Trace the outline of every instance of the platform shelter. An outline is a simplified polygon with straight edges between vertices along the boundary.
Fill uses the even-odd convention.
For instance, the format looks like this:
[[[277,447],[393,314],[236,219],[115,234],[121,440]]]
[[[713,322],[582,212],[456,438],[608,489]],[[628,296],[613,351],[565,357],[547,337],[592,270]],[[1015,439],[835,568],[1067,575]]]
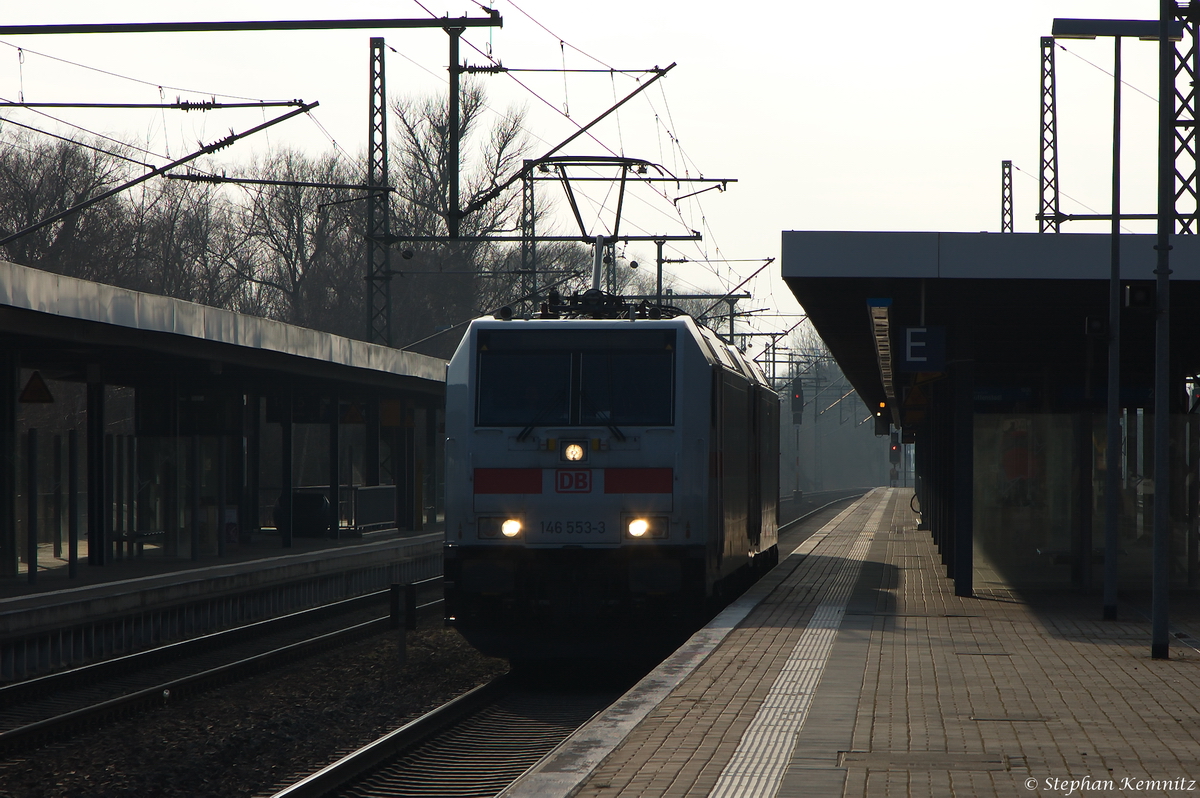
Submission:
[[[960,596],[983,584],[1092,587],[1101,584],[1103,556],[1110,240],[1108,235],[787,231],[782,238],[782,274],[859,395],[880,414],[879,434],[897,431],[913,446],[923,524],[931,530]],[[1154,296],[1155,236],[1130,234],[1121,239],[1122,312],[1120,353],[1122,450],[1119,570],[1122,585],[1144,587],[1150,584],[1152,496],[1159,480],[1153,472]],[[1200,494],[1200,419],[1195,412],[1200,361],[1200,248],[1198,237],[1176,236],[1171,254],[1171,413],[1170,492],[1172,585],[1196,587],[1200,578],[1196,507]]]
[[[53,557],[66,562],[77,548],[90,566],[122,557],[198,558],[222,555],[238,545],[274,539],[287,548],[295,536],[352,536],[383,528],[422,529],[440,514],[440,437],[446,361],[256,317],[0,262],[0,576],[37,578],[38,547],[53,547]]]

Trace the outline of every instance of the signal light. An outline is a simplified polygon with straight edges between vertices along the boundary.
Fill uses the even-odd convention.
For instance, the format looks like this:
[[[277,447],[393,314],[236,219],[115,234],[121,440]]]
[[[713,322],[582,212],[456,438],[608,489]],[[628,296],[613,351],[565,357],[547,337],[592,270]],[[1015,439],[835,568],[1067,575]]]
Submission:
[[[803,411],[804,403],[804,396],[803,385],[800,377],[793,380],[791,391],[791,397],[792,413],[798,413]]]

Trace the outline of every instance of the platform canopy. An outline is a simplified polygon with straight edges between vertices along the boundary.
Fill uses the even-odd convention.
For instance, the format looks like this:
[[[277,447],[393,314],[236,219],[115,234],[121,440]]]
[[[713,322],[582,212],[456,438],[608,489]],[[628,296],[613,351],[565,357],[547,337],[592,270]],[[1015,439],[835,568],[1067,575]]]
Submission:
[[[1110,261],[1109,235],[1063,234],[785,231],[782,238],[782,275],[855,388],[870,408],[886,401],[901,414],[907,391],[923,380],[933,380],[962,361],[974,363],[975,403],[999,408],[1017,406],[1044,412],[1065,411],[1104,401]],[[1122,403],[1128,406],[1148,405],[1154,356],[1154,235],[1127,235],[1121,241],[1122,282],[1133,304],[1122,315]],[[1171,257],[1172,381],[1200,371],[1200,237],[1173,236]],[[942,355],[934,360],[911,359]]]
[[[314,330],[163,296],[144,293],[60,275],[0,261],[0,340],[21,353],[21,364],[40,369],[46,378],[134,386],[162,381],[167,374],[186,375],[202,380],[228,382],[235,376],[245,384],[259,384],[265,389],[276,386],[281,378],[442,395],[447,361]]]

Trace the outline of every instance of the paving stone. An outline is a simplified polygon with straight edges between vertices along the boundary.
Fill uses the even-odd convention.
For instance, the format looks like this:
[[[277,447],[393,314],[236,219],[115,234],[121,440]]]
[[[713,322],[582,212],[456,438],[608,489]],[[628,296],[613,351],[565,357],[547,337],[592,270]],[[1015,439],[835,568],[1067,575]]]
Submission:
[[[957,597],[929,533],[916,530],[907,489],[875,489],[805,542],[806,556],[788,558],[766,578],[773,591],[641,721],[572,794],[589,798],[616,796],[935,796],[1168,795],[1200,795],[1200,652],[1176,641],[1169,661],[1149,659],[1150,622],[1137,612],[1149,599],[1130,593],[1116,622],[1100,621],[1100,597],[1069,592],[1023,593],[992,583],[972,597]],[[1172,626],[1200,641],[1200,601],[1193,594],[1172,596]],[[1123,789],[1123,779],[1159,781],[1147,787]],[[771,735],[771,724],[796,730],[784,739]],[[820,659],[818,672],[804,669]]]

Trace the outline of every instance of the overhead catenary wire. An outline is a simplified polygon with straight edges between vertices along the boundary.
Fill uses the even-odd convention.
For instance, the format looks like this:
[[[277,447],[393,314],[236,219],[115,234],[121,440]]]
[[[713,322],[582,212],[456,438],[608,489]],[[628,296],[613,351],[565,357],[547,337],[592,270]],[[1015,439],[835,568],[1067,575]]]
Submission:
[[[572,45],[563,38],[555,34],[514,3],[509,2],[513,7],[539,27],[554,37],[556,41],[560,43],[560,51],[564,52],[568,46],[596,62],[606,66],[611,73],[616,71],[611,65],[585,52],[581,49]],[[696,165],[683,149],[672,130],[667,130],[668,135],[673,145],[672,152],[677,153],[682,159],[684,172],[690,175],[690,169]],[[558,109],[551,102],[527,85],[510,74],[510,78],[546,106],[553,109],[558,113],[569,119],[562,109]],[[471,48],[494,64],[500,65],[493,53],[484,52],[464,36],[463,41]],[[671,128],[675,127],[669,103],[666,99],[665,90],[660,82],[660,90],[663,94],[663,98]],[[688,229],[694,229],[694,225],[689,225],[678,206],[674,206],[677,218]],[[612,154],[616,153],[588,130],[588,137]],[[418,6],[431,16],[435,16],[432,11],[419,0],[414,0]],[[711,229],[708,225],[706,216],[701,214],[701,223],[704,228],[708,229],[711,236]],[[706,264],[707,268],[719,279],[724,280],[716,271]],[[650,206],[668,218],[672,218],[664,210]],[[713,250],[720,254],[721,250],[713,239]],[[594,199],[581,192],[579,193],[591,202],[596,203]],[[697,245],[702,253],[707,255],[705,248],[700,246],[700,241]],[[669,199],[665,192],[656,192],[665,199]],[[640,230],[645,230],[640,226],[633,223],[634,227]],[[635,195],[634,199],[639,202],[645,202]],[[604,202],[599,203],[601,209],[605,207]],[[697,205],[701,204],[697,200],[693,200]],[[678,252],[678,248],[672,247],[674,251]],[[577,125],[579,123],[569,120]]]
[[[1116,77],[1113,73],[1078,54],[1070,50],[1060,43],[1056,41],[1055,43],[1061,50],[1098,70],[1111,78]],[[1157,105],[1159,99],[1124,79],[1122,79],[1121,83],[1136,92],[1148,98]]]
[[[1101,212],[1072,196],[1060,190],[1059,194],[1063,197],[1068,199],[1076,203],[1087,210],[1098,216]],[[1013,161],[1013,169],[1029,178],[1041,182],[1038,178],[1022,169]],[[1120,225],[1125,232],[1133,232],[1123,224]]]
[[[553,109],[558,113],[562,115],[578,127],[580,125],[561,109],[556,108],[549,100],[541,95],[523,82],[517,79],[510,74],[509,77],[513,80],[526,91],[536,98],[546,106]],[[500,65],[492,53],[483,51],[468,39],[464,36],[462,40],[466,45],[470,47],[482,56],[494,64]],[[600,140],[589,130],[585,134],[590,138],[611,154],[616,155],[613,149]],[[418,0],[413,0],[416,4],[432,17],[437,17],[430,9]],[[694,229],[693,226],[688,225],[676,206],[676,211],[679,221],[683,222],[688,229]],[[522,10],[518,8],[521,13],[528,17],[544,30],[551,32],[544,26],[539,23]],[[609,67],[609,71],[612,72],[618,71],[609,65],[589,55],[588,57]],[[683,155],[685,159],[684,168],[686,172],[688,168],[686,162],[691,159],[686,157],[686,153],[682,153],[681,147],[680,151]],[[656,193],[669,201],[669,197],[663,192],[656,191]],[[673,142],[677,144],[677,139],[669,130],[668,133],[671,137]],[[564,47],[568,46],[564,39],[558,38],[558,40]],[[670,218],[669,215],[660,209],[657,211]],[[635,200],[640,202],[642,201],[640,197],[635,197]],[[572,48],[582,53],[583,51],[572,46]],[[719,247],[713,246],[719,252]],[[670,114],[669,105],[668,107],[668,115]],[[714,272],[714,276],[721,277],[718,275]],[[602,203],[600,207],[604,207]],[[394,48],[389,48],[394,50]],[[664,97],[665,100],[665,92]],[[672,124],[673,127],[673,119]]]
[[[306,112],[318,104],[314,103],[291,111],[264,124],[240,133],[232,133],[226,138],[205,146],[189,155],[146,173],[117,187],[88,198],[58,213],[0,239],[0,247],[15,240],[45,227],[69,215],[73,214],[175,167],[189,162],[203,155],[212,153],[229,146],[241,139]]]
[[[564,38],[556,34],[532,16],[513,1],[509,0],[509,4],[516,10],[523,15],[538,27],[552,36],[565,46],[567,46],[589,59],[604,66],[609,70],[614,69],[611,65],[579,48],[566,42]]]
[[[21,47],[0,39],[0,45],[6,46],[21,52],[26,52],[55,61],[79,68],[107,75],[116,78],[156,88],[165,88],[170,90],[214,97],[222,97],[239,100],[252,101],[260,99],[226,93],[204,91],[173,86],[137,78],[84,64],[44,53],[25,47]]]
[[[86,133],[96,138],[108,141],[144,154],[160,158],[165,157],[160,154],[101,133],[96,132],[89,129],[36,109],[29,109],[34,113],[58,123]],[[23,127],[30,127],[6,118],[6,122]],[[1,101],[12,102],[3,97],[0,97]],[[35,128],[29,128],[41,132],[46,132]]]
[[[160,95],[165,84],[160,84],[156,82],[144,80],[108,70],[98,68],[43,53],[34,51],[30,51],[31,53],[80,68],[86,69],[111,76],[120,79],[127,80],[159,89]],[[159,155],[146,148],[139,147],[109,136],[103,136],[92,131],[81,125],[74,124],[61,119],[46,115],[49,118],[53,119],[61,124],[68,125],[85,133],[91,135],[111,141],[123,147],[128,147],[133,150],[146,153],[161,158],[163,157],[170,158],[170,153],[169,148],[166,156]],[[332,135],[324,128],[314,114],[309,114],[310,118],[315,126],[322,131],[337,150],[348,160],[352,163],[357,163],[357,160],[351,157]],[[180,91],[201,93],[207,95],[249,100],[254,98],[244,97],[223,92],[198,92],[198,90],[172,86],[166,86],[173,90]],[[564,41],[564,47],[569,46],[574,50],[578,51],[591,58],[599,63],[603,63],[576,47]],[[129,159],[132,163],[136,163],[146,168],[152,168],[152,165],[135,159]],[[614,70],[611,66],[606,70],[596,70],[599,71],[610,71],[610,77],[617,71],[621,71],[624,75],[625,70]],[[591,137],[603,146],[603,142],[594,136]],[[605,208],[605,203],[601,201],[600,206]],[[166,125],[165,118],[163,127],[165,132]],[[637,201],[642,202],[641,198],[638,196]],[[7,45],[13,46],[7,42],[2,42]],[[612,152],[611,148],[605,148]],[[535,96],[537,92],[532,92]],[[680,220],[684,217],[679,216]],[[36,130],[36,128],[30,128]]]
[[[141,161],[119,153],[108,150],[74,139],[34,127],[5,117],[0,123],[13,125],[75,145],[147,168],[154,168],[153,164]],[[32,149],[27,152],[34,152]]]

